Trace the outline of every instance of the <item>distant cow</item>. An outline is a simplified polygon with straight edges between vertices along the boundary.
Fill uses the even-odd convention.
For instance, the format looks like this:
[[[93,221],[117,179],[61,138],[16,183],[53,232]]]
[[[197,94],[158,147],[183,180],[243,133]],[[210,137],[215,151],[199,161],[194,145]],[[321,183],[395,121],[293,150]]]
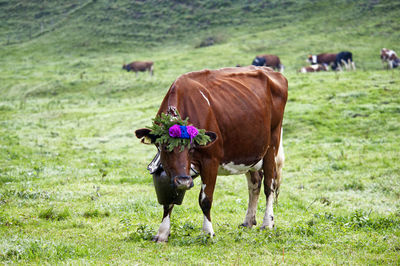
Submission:
[[[131,71],[135,72],[137,76],[138,71],[139,72],[142,72],[149,71],[150,75],[153,75],[153,67],[154,63],[151,61],[135,61],[126,65],[125,63],[122,68],[122,69],[126,69],[128,72]]]
[[[337,54],[327,53],[321,53],[323,54],[313,55],[309,55],[307,60],[310,64],[314,65],[316,64],[320,64],[329,66],[334,64],[335,63]]]
[[[298,71],[302,73],[312,72],[327,71],[328,69],[327,65],[315,64],[317,65],[312,65],[305,67],[303,67]]]
[[[283,63],[282,65],[280,59],[278,56],[274,55],[270,55],[264,54],[266,55],[259,55],[253,60],[252,65],[257,66],[265,66],[270,67],[281,72],[283,72],[284,68]]]
[[[342,70],[343,65],[346,69],[347,70],[351,69],[355,70],[355,65],[352,57],[352,53],[347,51],[342,51],[336,55],[336,59],[333,65],[332,66],[332,70]]]
[[[396,52],[392,50],[390,50],[386,48],[382,48],[380,57],[381,57],[382,62],[384,69],[385,67],[385,62],[387,62],[387,67],[391,69],[398,67],[400,64],[400,60],[397,56]]]

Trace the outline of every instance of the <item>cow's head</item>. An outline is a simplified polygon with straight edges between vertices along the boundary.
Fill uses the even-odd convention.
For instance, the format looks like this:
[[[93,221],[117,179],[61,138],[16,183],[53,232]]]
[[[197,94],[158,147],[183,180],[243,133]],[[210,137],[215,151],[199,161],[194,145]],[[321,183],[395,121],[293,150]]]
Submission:
[[[210,131],[205,132],[204,134],[209,140],[205,143],[201,145],[193,141],[188,145],[178,145],[173,147],[167,142],[161,144],[159,140],[163,136],[154,135],[151,129],[143,128],[145,129],[139,129],[134,132],[139,139],[142,139],[142,143],[147,144],[155,144],[160,152],[160,161],[164,170],[169,178],[171,179],[171,183],[177,190],[186,190],[193,187],[193,181],[190,174],[191,164],[193,160],[193,154],[199,149],[203,149],[212,145],[215,141],[217,137],[215,133]]]
[[[313,55],[308,55],[306,62],[307,62],[311,64],[313,64]]]
[[[139,129],[135,131],[137,138],[141,139],[143,144],[152,144],[156,145],[160,153],[160,162],[165,173],[169,179],[169,181],[174,190],[187,190],[193,187],[193,180],[190,174],[191,164],[193,161],[195,153],[202,149],[206,148],[212,145],[217,138],[216,134],[214,132],[196,129],[195,127],[182,125],[182,123],[188,120],[182,121],[174,117],[171,121],[171,116],[163,114],[160,117],[156,118],[152,128],[147,128]],[[173,124],[175,120],[178,124]]]
[[[123,63],[122,69],[125,69],[129,72],[131,68],[129,64],[128,65],[124,64]]]
[[[266,61],[265,58],[261,57],[257,57],[253,60],[252,65],[257,66],[264,66],[266,65]]]
[[[396,58],[393,62],[393,68],[397,68],[400,64],[400,59],[398,58]]]

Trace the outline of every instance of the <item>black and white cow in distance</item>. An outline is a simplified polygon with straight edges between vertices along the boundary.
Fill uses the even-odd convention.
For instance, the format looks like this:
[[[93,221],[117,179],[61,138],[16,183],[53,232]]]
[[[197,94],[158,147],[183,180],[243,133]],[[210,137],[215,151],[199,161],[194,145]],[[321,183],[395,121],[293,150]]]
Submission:
[[[286,78],[280,73],[265,67],[248,66],[247,67],[224,68],[217,70],[206,70],[188,73],[181,76],[173,83],[163,100],[156,116],[160,117],[161,113],[173,115],[177,110],[183,119],[189,117],[189,124],[200,129],[205,129],[207,134],[211,137],[211,142],[205,146],[175,147],[171,152],[163,145],[157,144],[162,168],[152,177],[166,181],[166,189],[161,191],[164,210],[162,221],[157,234],[153,239],[158,242],[166,242],[170,233],[170,218],[174,204],[180,204],[183,198],[182,191],[189,189],[193,186],[193,169],[200,175],[202,183],[199,196],[199,205],[204,215],[203,226],[203,231],[213,237],[214,232],[211,220],[211,210],[217,175],[246,174],[248,184],[249,198],[247,213],[242,225],[250,228],[256,224],[256,216],[257,204],[263,179],[266,198],[266,208],[261,228],[272,228],[275,222],[273,211],[273,205],[274,197],[278,192],[281,181],[281,174],[284,158],[282,142],[282,128],[283,116],[288,94],[288,84]],[[150,129],[143,128],[136,130],[136,136],[146,143],[155,143],[158,136],[153,135]],[[173,196],[167,194],[172,192]]]
[[[353,60],[352,53],[347,51],[342,51],[336,55],[336,58],[334,63],[332,66],[332,70],[339,70],[341,71],[344,66],[346,70],[354,70],[356,69],[355,64]]]

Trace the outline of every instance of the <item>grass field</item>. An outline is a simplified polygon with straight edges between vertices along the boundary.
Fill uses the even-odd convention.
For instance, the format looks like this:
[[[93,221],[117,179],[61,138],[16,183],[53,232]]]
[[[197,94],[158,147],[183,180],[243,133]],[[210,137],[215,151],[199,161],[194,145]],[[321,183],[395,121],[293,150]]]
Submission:
[[[188,1],[172,1],[159,5],[159,11],[154,10],[156,1],[134,2],[97,0],[61,2],[1,1],[0,59],[0,263],[33,264],[246,264],[400,264],[400,72],[383,70],[379,57],[380,48],[385,47],[399,51],[399,4],[394,1],[336,1],[332,8],[329,1],[270,1],[262,8],[262,2],[195,1],[191,10]],[[183,205],[173,209],[171,235],[167,244],[155,244],[149,240],[157,231],[162,215],[162,208],[157,201],[151,178],[145,168],[156,152],[155,148],[140,144],[133,131],[150,124],[169,86],[180,74],[195,70],[249,64],[258,53],[274,53],[279,55],[286,67],[285,74],[289,82],[289,96],[284,119],[284,144],[286,159],[279,201],[275,208],[276,228],[271,231],[237,228],[243,221],[247,206],[247,184],[244,176],[218,177],[212,211],[215,239],[201,234],[202,214],[197,202],[200,180],[196,179],[194,188],[187,192]],[[342,51],[351,50],[358,69],[354,72],[297,74],[309,53]],[[123,63],[137,58],[155,60],[155,75],[127,73],[121,69]],[[197,48],[202,40],[211,37],[218,41],[214,46]],[[266,198],[260,197],[257,219],[261,223]],[[175,18],[166,23],[167,16]]]

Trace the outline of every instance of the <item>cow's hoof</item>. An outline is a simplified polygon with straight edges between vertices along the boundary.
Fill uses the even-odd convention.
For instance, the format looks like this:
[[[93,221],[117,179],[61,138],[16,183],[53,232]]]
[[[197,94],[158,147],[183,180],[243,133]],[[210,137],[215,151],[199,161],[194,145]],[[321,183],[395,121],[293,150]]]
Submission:
[[[270,230],[274,228],[275,227],[273,222],[272,224],[266,225],[261,226],[260,229],[263,230],[269,229]]]
[[[252,228],[254,224],[255,226],[256,224],[255,220],[254,222],[250,223],[245,222],[245,223],[240,224],[239,227],[241,227]]]
[[[255,225],[257,225],[257,223],[255,219],[250,220],[252,221],[246,222],[245,222],[239,225],[239,227],[245,227],[250,228]]]
[[[168,241],[168,239],[164,239],[161,237],[156,235],[156,237],[155,235],[152,239],[153,242],[159,243],[163,243]]]
[[[273,229],[274,227],[275,222],[274,221],[274,217],[273,215],[269,215],[269,217],[267,216],[268,218],[266,219],[265,217],[262,225],[260,228],[261,230],[268,229]]]

